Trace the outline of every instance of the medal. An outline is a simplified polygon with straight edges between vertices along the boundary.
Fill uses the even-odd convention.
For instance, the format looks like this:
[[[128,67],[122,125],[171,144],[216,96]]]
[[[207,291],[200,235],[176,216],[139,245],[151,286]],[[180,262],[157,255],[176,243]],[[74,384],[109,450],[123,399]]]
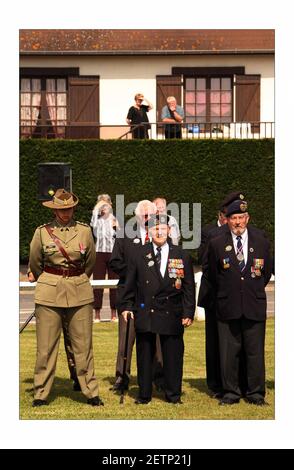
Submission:
[[[242,253],[238,253],[237,258],[239,262],[240,260],[240,262],[244,260],[244,257]]]
[[[176,289],[180,289],[181,287],[181,285],[182,283],[180,278],[177,278],[175,282],[175,287]]]
[[[256,275],[255,272],[252,272],[251,275],[252,278],[255,278]]]
[[[230,268],[230,264],[229,261],[230,263],[230,258],[226,258],[224,259],[223,260],[223,268],[226,269]]]

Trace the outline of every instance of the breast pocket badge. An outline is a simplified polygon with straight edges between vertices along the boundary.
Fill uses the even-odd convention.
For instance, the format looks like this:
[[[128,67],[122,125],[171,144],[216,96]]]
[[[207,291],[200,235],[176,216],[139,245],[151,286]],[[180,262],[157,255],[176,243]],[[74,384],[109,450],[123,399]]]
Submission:
[[[223,259],[222,260],[222,265],[223,269],[229,269],[230,267],[230,258],[225,258]]]

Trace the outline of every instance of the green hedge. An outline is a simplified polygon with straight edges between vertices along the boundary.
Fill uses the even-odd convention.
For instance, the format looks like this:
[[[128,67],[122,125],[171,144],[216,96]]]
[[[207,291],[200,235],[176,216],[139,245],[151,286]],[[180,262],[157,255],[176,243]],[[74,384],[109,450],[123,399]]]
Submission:
[[[150,199],[158,195],[164,195],[168,202],[202,202],[202,225],[211,222],[215,217],[219,203],[228,192],[239,189],[244,191],[248,202],[252,223],[266,230],[272,241],[274,234],[274,141],[270,139],[263,140],[195,140],[153,141],[135,140],[129,141],[97,140],[20,140],[20,257],[24,262],[28,257],[30,241],[36,226],[49,221],[51,217],[50,211],[42,206],[37,197],[37,164],[41,162],[71,162],[73,174],[73,190],[80,199],[75,218],[88,223],[98,193],[109,193],[115,201],[115,194],[124,194],[126,204],[146,198]]]

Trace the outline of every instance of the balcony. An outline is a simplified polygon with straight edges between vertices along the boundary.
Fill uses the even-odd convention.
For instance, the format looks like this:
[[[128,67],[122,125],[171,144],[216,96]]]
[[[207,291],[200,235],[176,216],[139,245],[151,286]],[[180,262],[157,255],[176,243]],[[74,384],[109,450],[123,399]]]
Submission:
[[[129,140],[133,139],[133,132],[140,127],[142,128],[144,124],[134,126],[131,130],[130,126],[124,125],[105,125],[98,123],[79,123],[55,125],[30,125],[26,122],[25,124],[20,126],[20,138],[74,139],[116,139]],[[190,139],[194,140],[203,139],[254,139],[275,138],[275,122],[259,122],[242,122],[220,123],[211,122],[201,123],[187,123],[177,124],[181,130],[182,139]],[[148,123],[150,128],[148,132],[150,139],[161,140],[165,140],[165,124],[161,122]]]

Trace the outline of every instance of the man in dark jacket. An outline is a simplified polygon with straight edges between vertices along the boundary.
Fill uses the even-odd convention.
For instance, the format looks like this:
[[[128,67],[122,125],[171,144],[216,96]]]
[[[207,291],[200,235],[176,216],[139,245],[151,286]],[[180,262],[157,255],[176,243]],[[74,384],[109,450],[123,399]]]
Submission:
[[[195,309],[195,289],[193,269],[190,257],[179,247],[168,244],[167,239],[169,232],[168,219],[167,215],[152,216],[148,223],[153,243],[141,247],[136,256],[131,259],[121,303],[122,315],[126,319],[129,312],[135,320],[139,396],[136,401],[137,404],[147,404],[152,398],[152,364],[155,352],[156,342],[156,334],[159,334],[163,358],[163,371],[165,383],[165,392],[166,400],[171,403],[181,403],[181,393],[184,345],[183,338],[184,327],[192,325]]]
[[[119,280],[117,290],[117,307],[119,313],[121,311],[120,306],[122,296],[124,291],[127,274],[129,260],[133,254],[135,257],[140,247],[150,243],[150,238],[145,223],[151,215],[156,213],[157,208],[150,200],[141,200],[135,209],[136,223],[132,230],[128,233],[127,227],[124,234],[118,233],[115,242],[109,265],[112,270],[119,275]],[[126,368],[126,372],[123,377],[124,356],[126,336],[126,323],[120,314],[119,316],[119,325],[118,348],[116,366],[116,375],[113,390],[118,391],[128,388],[131,365],[132,354],[135,338],[134,322],[131,319],[130,324],[127,349]],[[162,365],[162,359],[159,341],[157,343],[157,352],[153,367],[153,379],[156,387],[159,391],[163,388]]]
[[[245,199],[241,191],[235,191],[226,195],[219,208],[217,222],[204,226],[201,231],[201,244],[198,250],[199,261],[202,265],[202,275],[198,299],[198,305],[205,309],[205,339],[206,361],[206,376],[207,386],[213,398],[221,398],[222,394],[222,384],[220,370],[219,345],[216,315],[215,294],[207,278],[207,266],[208,254],[207,252],[209,240],[226,230],[227,224],[226,214],[227,206],[235,200]]]
[[[264,405],[265,387],[264,343],[265,337],[266,305],[266,297],[265,288],[271,277],[272,262],[270,255],[270,243],[260,232],[248,226],[249,216],[247,209],[247,203],[243,200],[238,200],[228,205],[226,214],[228,229],[209,242],[208,251],[208,279],[216,295],[216,310],[219,339],[220,361],[221,372],[224,395],[220,401],[221,405],[238,403],[242,395],[239,382],[239,357],[243,347],[246,363],[247,387],[245,393],[247,402],[258,405]]]

